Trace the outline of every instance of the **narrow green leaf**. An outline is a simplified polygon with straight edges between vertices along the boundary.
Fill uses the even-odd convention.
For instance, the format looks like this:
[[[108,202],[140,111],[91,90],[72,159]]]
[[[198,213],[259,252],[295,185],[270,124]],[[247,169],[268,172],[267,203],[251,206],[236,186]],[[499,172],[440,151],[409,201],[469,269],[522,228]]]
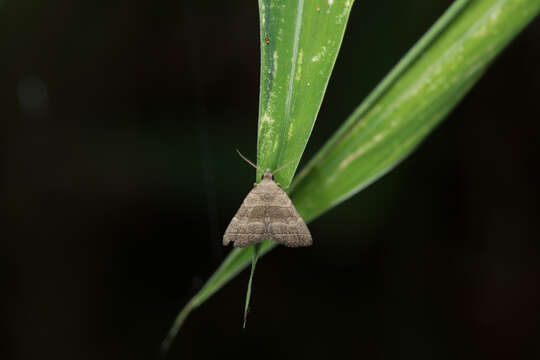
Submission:
[[[261,71],[257,165],[263,170],[267,168],[274,170],[285,166],[276,176],[276,181],[280,183],[284,188],[288,187],[308,141],[328,83],[341,43],[353,0],[336,2],[330,1],[322,3],[311,0],[259,0],[260,19]],[[258,255],[255,247],[244,312],[244,327],[248,310],[255,267]],[[257,174],[257,180],[263,174]]]
[[[261,58],[261,72],[259,118],[258,149],[257,161],[260,168],[273,170],[288,163],[293,163],[275,175],[277,180],[284,188],[288,187],[308,141],[328,83],[342,40],[353,1],[275,0],[259,0],[260,18]]]
[[[418,145],[443,119],[477,81],[491,62],[504,48],[540,11],[540,0],[475,0],[471,1],[457,1],[434,27],[439,31],[429,33],[410,52],[396,68],[397,74],[393,71],[375,91],[375,97],[368,97],[296,178],[293,187],[293,199],[299,212],[308,219],[312,219],[355,194],[386,173],[412,152]]]
[[[253,253],[251,269],[250,276],[248,283],[247,291],[244,309],[243,328],[247,327],[246,326],[247,316],[249,309],[250,300],[251,296],[252,286],[254,275],[256,265],[259,255],[261,243],[257,243],[250,247],[251,248],[253,249]]]
[[[366,99],[298,176],[289,191],[299,213],[306,221],[310,221],[337,204],[364,188],[391,169],[407,156],[452,109],[480,77],[488,65],[521,30],[540,12],[540,0],[462,0],[455,3]],[[164,344],[168,346],[189,312],[202,303],[235,276],[249,264],[251,254],[245,249],[234,249],[199,292],[184,308],[177,318]],[[261,136],[272,138],[277,134],[267,135],[263,118],[267,111],[262,110],[259,143],[259,165],[271,168],[283,160],[260,153],[268,143],[261,144]],[[273,248],[276,244],[266,241],[261,244],[261,256]],[[261,98],[261,110],[266,108]],[[282,154],[284,158],[293,159]]]

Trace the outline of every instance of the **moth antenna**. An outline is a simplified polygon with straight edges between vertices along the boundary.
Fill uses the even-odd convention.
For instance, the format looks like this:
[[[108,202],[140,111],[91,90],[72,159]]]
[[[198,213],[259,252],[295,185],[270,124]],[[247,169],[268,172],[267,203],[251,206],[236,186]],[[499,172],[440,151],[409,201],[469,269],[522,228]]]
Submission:
[[[264,173],[264,171],[262,170],[256,165],[244,156],[242,155],[238,149],[236,149],[237,152],[239,156],[249,164],[258,170],[262,173]]]
[[[294,160],[291,161],[282,166],[276,170],[273,171],[272,174],[273,175],[277,173],[279,171],[289,166],[296,161]]]

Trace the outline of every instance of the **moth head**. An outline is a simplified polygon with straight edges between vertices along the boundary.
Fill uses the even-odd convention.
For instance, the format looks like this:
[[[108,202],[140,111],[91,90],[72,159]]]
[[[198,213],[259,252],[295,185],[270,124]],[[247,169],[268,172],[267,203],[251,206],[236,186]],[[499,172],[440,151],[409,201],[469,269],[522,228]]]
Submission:
[[[270,170],[271,169],[266,169],[265,173],[264,171],[263,179],[271,179],[273,182],[274,178],[274,177]]]
[[[243,159],[252,166],[261,172],[263,175],[261,180],[268,179],[274,181],[274,174],[283,169],[294,163],[297,160],[293,160],[282,166],[272,172],[268,168],[263,172],[261,168],[256,165],[248,159],[241,154],[238,150],[236,150],[240,157]]]

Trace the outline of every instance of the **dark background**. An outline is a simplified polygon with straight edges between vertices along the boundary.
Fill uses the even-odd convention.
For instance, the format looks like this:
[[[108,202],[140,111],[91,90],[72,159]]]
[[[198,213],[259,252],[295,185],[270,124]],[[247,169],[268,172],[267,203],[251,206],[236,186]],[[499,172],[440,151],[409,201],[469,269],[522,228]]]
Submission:
[[[152,359],[178,310],[196,292],[230,250],[220,245],[223,232],[253,182],[254,172],[233,152],[237,147],[253,160],[256,156],[259,68],[258,17],[256,0],[189,3],[185,1],[74,1],[0,0],[0,150],[0,206],[3,214],[0,247],[0,359]],[[522,359],[540,357],[538,338],[540,293],[538,248],[539,228],[540,25],[538,18],[507,48],[467,97],[409,158],[381,180],[310,224],[315,246],[308,249],[277,248],[258,264],[247,330],[240,328],[248,272],[243,272],[189,317],[170,353],[170,359],[249,358]],[[328,91],[302,162],[310,158],[345,118],[448,6],[450,0],[380,0],[356,2]]]

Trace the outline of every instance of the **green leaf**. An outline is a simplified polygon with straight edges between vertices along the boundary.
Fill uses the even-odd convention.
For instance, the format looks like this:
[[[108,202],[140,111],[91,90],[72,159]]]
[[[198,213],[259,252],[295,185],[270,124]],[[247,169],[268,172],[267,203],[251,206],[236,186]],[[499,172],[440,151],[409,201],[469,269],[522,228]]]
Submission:
[[[279,168],[283,168],[276,175],[276,181],[286,189],[289,185],[309,138],[318,112],[341,44],[353,1],[325,2],[320,4],[311,0],[259,0],[260,20],[261,70],[257,165],[263,170],[268,168],[274,171]],[[257,247],[254,251],[244,310],[244,327],[251,294],[255,267],[258,257]],[[260,179],[260,172],[255,179]]]
[[[252,286],[256,265],[259,255],[261,243],[257,243],[250,247],[254,250],[253,251],[251,271],[248,283],[246,298],[245,300],[244,313],[243,328],[247,327],[246,326],[247,316],[249,309],[250,300],[251,296]]]
[[[416,147],[451,110],[477,81],[490,63],[519,32],[540,12],[540,0],[462,0],[455,2],[428,32],[364,101],[297,177],[289,191],[299,213],[306,221],[310,221],[367,186],[390,170],[413,151]],[[277,133],[263,118],[267,111],[267,103],[261,98],[261,125],[259,131],[259,164],[264,168],[272,168],[295,157],[291,155],[298,144],[294,145],[296,133],[290,142],[285,139],[289,128],[292,111]],[[170,341],[189,312],[207,299],[249,264],[251,253],[246,249],[234,249],[199,292],[184,308],[177,318],[166,341]],[[278,148],[286,142],[285,150],[270,156],[266,154],[266,148],[273,149],[274,141],[278,142]],[[265,240],[261,247],[261,256],[276,245]],[[285,185],[287,178],[295,172],[291,170],[280,178]],[[303,66],[302,72],[313,72]],[[263,71],[268,64],[263,58]],[[303,111],[289,105],[283,107]],[[261,21],[261,28],[267,26]],[[271,116],[274,122],[279,118]],[[317,77],[312,73],[306,76]],[[281,103],[288,104],[280,98]]]
[[[263,170],[267,168],[274,170],[286,164],[292,164],[276,174],[276,180],[284,189],[288,187],[308,141],[328,83],[342,40],[353,1],[273,0],[259,0],[260,18],[261,58],[261,71],[257,165]],[[257,180],[263,174],[258,173]]]
[[[295,179],[292,198],[300,214],[308,219],[312,219],[355,194],[386,173],[412,152],[418,145],[444,118],[478,80],[491,62],[504,48],[540,11],[540,0],[476,0],[471,1],[456,1],[434,26],[415,46],[362,104],[356,110]]]

